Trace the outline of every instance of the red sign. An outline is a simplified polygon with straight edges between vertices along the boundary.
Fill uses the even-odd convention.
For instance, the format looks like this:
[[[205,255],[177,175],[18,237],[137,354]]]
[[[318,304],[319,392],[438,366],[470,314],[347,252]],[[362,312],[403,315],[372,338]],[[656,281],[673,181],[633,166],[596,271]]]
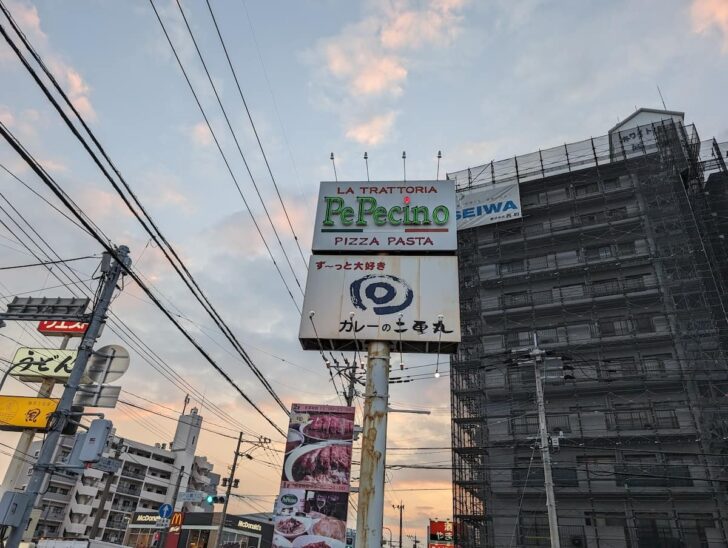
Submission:
[[[429,544],[430,548],[452,548],[453,542],[453,523],[449,521],[430,520],[429,533]]]
[[[177,548],[178,546],[184,519],[184,512],[174,512],[171,517],[165,544],[163,548]]]
[[[40,321],[37,328],[38,331],[48,336],[83,336],[90,324],[82,322],[66,321],[46,320],[44,321]]]

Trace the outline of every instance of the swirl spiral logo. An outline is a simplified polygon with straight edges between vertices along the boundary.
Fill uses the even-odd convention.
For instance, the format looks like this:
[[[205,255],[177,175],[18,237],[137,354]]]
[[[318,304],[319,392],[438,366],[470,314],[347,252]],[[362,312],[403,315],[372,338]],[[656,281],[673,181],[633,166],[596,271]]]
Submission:
[[[414,294],[412,288],[403,280],[395,276],[371,274],[353,281],[350,286],[350,294],[353,305],[360,310],[366,310],[370,308],[377,315],[387,315],[399,312],[410,306],[413,301]]]

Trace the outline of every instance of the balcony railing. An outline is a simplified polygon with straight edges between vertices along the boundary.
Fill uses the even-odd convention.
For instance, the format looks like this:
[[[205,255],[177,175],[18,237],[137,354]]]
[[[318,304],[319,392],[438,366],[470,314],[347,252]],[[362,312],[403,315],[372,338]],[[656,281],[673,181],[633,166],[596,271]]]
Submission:
[[[551,547],[551,539],[548,524],[542,523],[536,524],[521,524],[519,527],[520,545],[531,547]],[[559,535],[562,546],[586,546],[586,540],[583,526],[559,526]]]
[[[585,299],[657,289],[659,287],[654,276],[646,276],[639,279],[617,280],[606,283],[596,284],[570,288],[558,288],[527,293],[507,294],[500,297],[485,298],[482,304],[484,309],[503,308],[511,308],[527,306],[534,306],[567,302]]]
[[[633,487],[693,487],[693,482],[689,465],[636,465],[625,464],[615,466],[615,471],[618,485]]]
[[[607,421],[607,428],[610,430],[642,430],[659,428],[672,429],[679,428],[679,422],[674,410],[649,410],[620,411],[606,413]]]

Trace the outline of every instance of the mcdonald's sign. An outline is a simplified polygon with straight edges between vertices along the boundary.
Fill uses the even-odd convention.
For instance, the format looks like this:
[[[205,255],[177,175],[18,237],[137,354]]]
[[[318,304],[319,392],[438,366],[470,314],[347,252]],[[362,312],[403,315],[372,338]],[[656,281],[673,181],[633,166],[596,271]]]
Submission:
[[[184,512],[174,512],[171,517],[168,532],[166,539],[164,548],[177,548],[179,543],[182,527],[184,520]]]

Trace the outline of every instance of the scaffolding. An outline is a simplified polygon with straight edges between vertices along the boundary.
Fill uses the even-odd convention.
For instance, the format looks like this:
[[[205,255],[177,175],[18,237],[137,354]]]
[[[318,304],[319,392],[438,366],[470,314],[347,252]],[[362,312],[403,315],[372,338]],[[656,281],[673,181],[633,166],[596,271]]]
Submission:
[[[451,392],[455,532],[459,546],[550,546],[541,461],[536,445],[537,430],[534,369],[506,363],[509,350],[530,346],[535,331],[542,347],[573,367],[573,379],[564,379],[560,372],[545,373],[545,396],[561,542],[562,546],[643,548],[656,546],[705,548],[728,545],[728,359],[728,292],[728,177],[724,157],[727,147],[712,140],[701,142],[695,127],[664,121],[449,174],[460,191],[507,182],[518,182],[524,217],[459,232],[460,287],[463,341],[452,361]]]

